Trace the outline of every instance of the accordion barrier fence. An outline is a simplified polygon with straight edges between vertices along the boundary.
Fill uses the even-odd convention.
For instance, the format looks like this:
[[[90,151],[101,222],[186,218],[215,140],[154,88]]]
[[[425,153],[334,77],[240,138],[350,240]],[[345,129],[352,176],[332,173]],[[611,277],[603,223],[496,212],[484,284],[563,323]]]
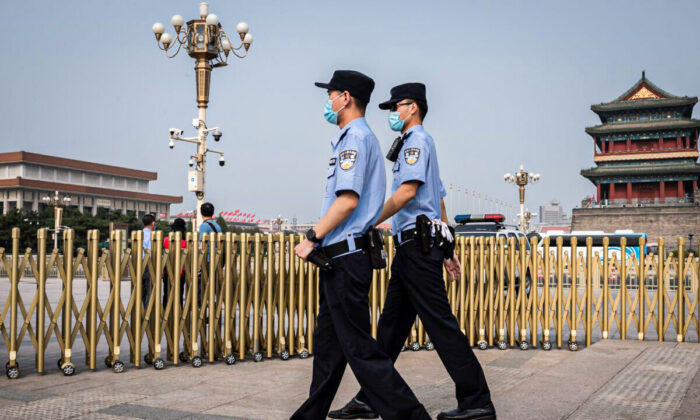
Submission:
[[[152,365],[156,369],[186,363],[198,368],[205,361],[235,364],[237,360],[302,357],[313,355],[313,332],[319,305],[319,270],[294,255],[294,247],[303,237],[291,234],[169,234],[170,249],[163,249],[163,232],[152,232],[152,250],[143,250],[143,232],[132,232],[128,242],[121,231],[110,233],[109,248],[99,249],[99,230],[87,231],[87,249],[74,249],[74,230],[63,231],[61,249],[48,250],[47,230],[38,230],[35,249],[19,250],[20,229],[12,229],[11,249],[0,249],[0,290],[0,311],[1,352],[7,351],[6,375],[12,379],[20,377],[19,358],[26,364],[34,355],[34,366],[21,368],[45,373],[47,360],[54,361],[65,375],[101,367],[96,355],[106,352],[105,365],[118,373],[130,366]],[[573,237],[569,248],[562,247],[562,238],[531,238],[528,245],[525,238],[459,237],[455,251],[463,266],[460,278],[451,283],[444,272],[446,292],[453,312],[472,346],[547,350],[563,347],[573,351],[598,339],[698,341],[698,282],[700,263],[694,254],[685,250],[684,238],[678,237],[676,254],[667,253],[663,239],[659,239],[657,255],[645,254],[644,237],[636,245],[621,240],[619,253],[610,252],[606,237],[601,252],[593,250],[591,237],[579,245]],[[388,268],[374,271],[369,296],[371,334],[376,337],[378,320],[385,300],[395,248],[391,237],[387,237]],[[418,317],[406,342],[406,350],[434,349]],[[636,246],[637,252],[626,252]]]

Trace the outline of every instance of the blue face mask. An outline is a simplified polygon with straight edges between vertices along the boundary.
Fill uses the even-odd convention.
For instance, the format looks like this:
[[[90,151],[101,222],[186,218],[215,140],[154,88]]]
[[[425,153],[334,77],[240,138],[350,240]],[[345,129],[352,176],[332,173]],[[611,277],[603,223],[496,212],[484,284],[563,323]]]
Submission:
[[[388,122],[391,129],[391,130],[399,132],[403,129],[404,125],[404,121],[400,119],[400,112],[396,111],[397,112],[391,112],[388,117]]]
[[[324,119],[328,122],[332,124],[338,124],[338,114],[341,110],[345,108],[345,106],[341,107],[338,111],[333,111],[333,102],[344,95],[340,94],[332,99],[330,99],[325,103],[323,113]]]

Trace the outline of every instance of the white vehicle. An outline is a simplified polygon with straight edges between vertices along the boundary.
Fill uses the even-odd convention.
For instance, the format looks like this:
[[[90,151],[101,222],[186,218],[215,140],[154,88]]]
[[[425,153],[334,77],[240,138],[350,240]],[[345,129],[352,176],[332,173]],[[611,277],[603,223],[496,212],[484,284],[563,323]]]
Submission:
[[[508,238],[515,238],[516,244],[516,250],[519,245],[519,238],[526,238],[526,236],[517,226],[504,224],[505,216],[501,214],[466,214],[455,216],[455,235],[458,237],[495,237],[497,242],[499,238],[504,237],[507,245]],[[526,246],[528,250],[531,248],[528,240]]]

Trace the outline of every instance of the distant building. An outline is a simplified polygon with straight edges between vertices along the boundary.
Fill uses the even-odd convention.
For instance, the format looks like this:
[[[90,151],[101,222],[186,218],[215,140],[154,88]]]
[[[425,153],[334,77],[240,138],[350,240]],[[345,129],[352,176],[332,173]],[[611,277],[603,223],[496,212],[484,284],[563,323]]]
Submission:
[[[558,200],[552,200],[549,205],[539,206],[539,220],[540,224],[549,225],[558,225],[565,224],[569,223],[563,208]]]
[[[172,196],[149,193],[150,182],[157,180],[157,173],[65,158],[19,151],[0,154],[0,208],[3,214],[16,209],[31,211],[37,211],[46,207],[42,197],[51,196],[56,191],[71,198],[70,206],[85,212],[96,214],[98,207],[122,212],[133,211],[139,217],[148,212],[165,217],[169,215],[171,204],[182,203],[182,196]]]
[[[692,118],[693,108],[698,101],[698,97],[678,96],[672,95],[650,82],[642,71],[642,77],[629,89],[613,101],[590,106],[602,123],[585,129],[593,139],[595,168],[581,170],[581,175],[590,180],[596,187],[595,199],[582,208],[574,208],[572,214],[572,230],[600,230],[611,232],[621,229],[628,229],[647,234],[649,243],[664,237],[670,249],[675,248],[679,236],[687,237],[700,226],[700,200],[698,186],[700,166],[697,162],[700,121]],[[698,246],[695,237],[691,246]]]

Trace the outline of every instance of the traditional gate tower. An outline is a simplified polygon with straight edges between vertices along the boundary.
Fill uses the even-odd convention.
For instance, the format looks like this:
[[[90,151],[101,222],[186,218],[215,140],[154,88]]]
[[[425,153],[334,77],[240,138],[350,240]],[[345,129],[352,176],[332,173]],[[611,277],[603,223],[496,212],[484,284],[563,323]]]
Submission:
[[[675,96],[661,89],[648,80],[642,71],[642,77],[627,91],[613,101],[591,106],[591,110],[599,116],[602,124],[586,128],[586,132],[593,138],[595,167],[581,171],[581,175],[590,180],[596,187],[596,204],[607,206],[624,206],[669,205],[692,203],[697,200],[698,182],[700,175],[700,164],[696,163],[698,156],[698,133],[700,121],[692,118],[693,107],[698,101],[697,97]]]

